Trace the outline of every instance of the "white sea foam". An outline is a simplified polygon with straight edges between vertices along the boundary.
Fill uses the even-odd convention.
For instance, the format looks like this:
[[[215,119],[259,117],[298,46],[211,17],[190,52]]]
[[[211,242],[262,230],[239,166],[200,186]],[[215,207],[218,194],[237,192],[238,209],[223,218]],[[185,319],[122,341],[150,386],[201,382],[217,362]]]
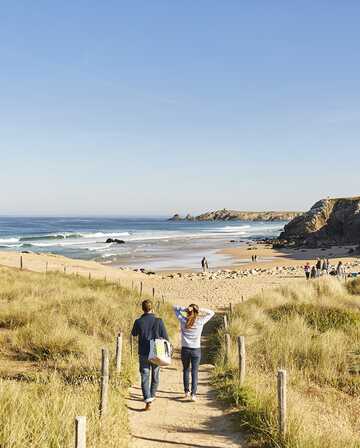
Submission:
[[[4,244],[0,243],[0,247],[3,248],[19,248],[23,246],[22,244]]]
[[[105,246],[99,247],[100,246],[87,247],[87,250],[92,251],[96,251],[100,252],[108,249],[113,245],[110,243]]]
[[[25,242],[24,246],[44,247],[53,247],[55,246],[60,247],[73,246],[75,247],[81,245],[86,245],[90,243],[88,241],[60,242],[56,242],[56,240],[52,241],[54,242],[41,242],[43,243],[37,242],[33,242],[26,244]]]
[[[10,243],[15,243],[19,242],[19,238],[0,238],[0,244],[3,243],[7,244]]]
[[[128,236],[131,234],[128,232],[116,232],[110,233],[97,232],[93,233],[84,233],[80,235],[84,238],[114,238],[124,236]]]

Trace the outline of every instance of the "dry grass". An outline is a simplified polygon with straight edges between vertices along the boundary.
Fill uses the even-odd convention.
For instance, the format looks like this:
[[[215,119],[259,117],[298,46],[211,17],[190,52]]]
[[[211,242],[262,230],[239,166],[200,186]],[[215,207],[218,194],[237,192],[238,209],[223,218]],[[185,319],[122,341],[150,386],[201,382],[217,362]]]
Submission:
[[[88,446],[92,448],[106,448],[126,446],[128,429],[124,395],[134,372],[136,356],[131,357],[128,337],[133,320],[139,313],[139,298],[137,294],[110,283],[53,273],[45,275],[0,268],[0,448],[34,447],[38,448],[73,447],[74,435],[74,420],[76,415],[86,415],[88,419]],[[109,411],[104,418],[101,431],[98,414],[100,354],[102,347],[109,347],[111,360],[111,377]],[[123,371],[119,377],[113,371],[115,344],[115,336],[121,329],[124,333]],[[159,314],[167,317],[167,322],[174,322],[170,307],[160,306]]]
[[[237,307],[231,319],[229,331],[232,337],[232,352],[228,364],[224,360],[224,345],[218,352],[214,381],[221,396],[238,405],[241,422],[251,430],[259,446],[302,448],[356,448],[360,447],[360,379],[359,375],[360,335],[360,297],[354,293],[359,289],[359,280],[345,285],[334,279],[320,279],[315,281],[293,284],[266,292]],[[288,430],[286,439],[281,441],[277,429],[276,372],[279,367],[288,369]],[[247,375],[244,387],[240,387],[237,374],[237,355],[235,340],[238,335],[246,335],[247,357]],[[218,335],[223,342],[223,329]]]

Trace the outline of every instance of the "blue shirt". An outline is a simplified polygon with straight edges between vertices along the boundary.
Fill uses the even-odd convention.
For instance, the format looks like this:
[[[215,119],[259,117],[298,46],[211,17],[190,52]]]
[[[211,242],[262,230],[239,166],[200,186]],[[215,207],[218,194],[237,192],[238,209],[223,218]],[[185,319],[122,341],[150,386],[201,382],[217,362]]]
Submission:
[[[167,332],[164,324],[162,319],[158,318],[152,313],[146,313],[136,320],[135,320],[131,334],[134,336],[138,336],[138,354],[144,356],[148,356],[150,351],[150,340],[157,337],[169,340]],[[159,321],[155,324],[156,319]],[[157,330],[155,335],[155,329]]]

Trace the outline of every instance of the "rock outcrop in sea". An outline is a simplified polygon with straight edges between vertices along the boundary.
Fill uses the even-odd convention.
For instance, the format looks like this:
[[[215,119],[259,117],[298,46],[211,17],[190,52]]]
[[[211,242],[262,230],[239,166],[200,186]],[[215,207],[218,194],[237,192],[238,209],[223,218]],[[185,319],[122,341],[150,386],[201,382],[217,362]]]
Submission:
[[[280,239],[295,242],[296,244],[311,247],[318,247],[319,245],[348,244],[360,244],[360,197],[353,197],[351,198],[323,199],[315,203],[309,211],[295,218],[284,227],[284,231],[280,234]]]
[[[229,221],[233,220],[254,221],[288,221],[302,214],[300,212],[278,211],[250,212],[248,211],[240,211],[223,209],[221,210],[212,211],[196,216],[192,216],[188,214],[184,219],[179,214],[175,214],[169,221],[179,221],[183,220],[190,221]]]

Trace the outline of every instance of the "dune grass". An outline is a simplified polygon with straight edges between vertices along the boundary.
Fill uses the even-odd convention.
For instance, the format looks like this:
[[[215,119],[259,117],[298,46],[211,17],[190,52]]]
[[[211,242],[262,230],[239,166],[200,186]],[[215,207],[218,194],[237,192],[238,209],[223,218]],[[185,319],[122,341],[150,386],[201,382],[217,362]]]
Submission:
[[[115,284],[55,273],[39,274],[2,268],[0,272],[0,447],[5,448],[21,448],[25,447],[50,448],[71,447],[74,443],[74,420],[76,415],[86,415],[88,419],[88,446],[92,448],[106,448],[127,446],[127,415],[124,396],[134,374],[136,365],[136,354],[131,356],[129,338],[132,322],[140,313],[138,294]],[[110,354],[111,375],[109,399],[109,409],[100,426],[98,411],[99,401],[99,371],[102,346],[109,348]],[[124,332],[123,365],[121,375],[116,375],[114,368],[115,337],[120,330]],[[158,314],[173,326],[170,331],[176,326],[169,306],[161,304]]]
[[[238,407],[239,423],[250,431],[254,446],[262,447],[313,448],[360,448],[360,422],[358,417],[360,410],[360,313],[359,279],[345,285],[336,279],[322,278],[316,281],[292,283],[274,290],[269,290],[236,307],[230,321],[229,331],[232,339],[232,351],[226,363],[224,355],[224,329],[219,329],[219,349],[217,355],[214,382],[220,396]],[[278,368],[286,368],[288,375],[288,431],[284,440],[278,435],[277,424],[276,373]],[[244,386],[240,387],[238,378],[236,340],[237,335],[245,335],[247,354],[247,374]]]

